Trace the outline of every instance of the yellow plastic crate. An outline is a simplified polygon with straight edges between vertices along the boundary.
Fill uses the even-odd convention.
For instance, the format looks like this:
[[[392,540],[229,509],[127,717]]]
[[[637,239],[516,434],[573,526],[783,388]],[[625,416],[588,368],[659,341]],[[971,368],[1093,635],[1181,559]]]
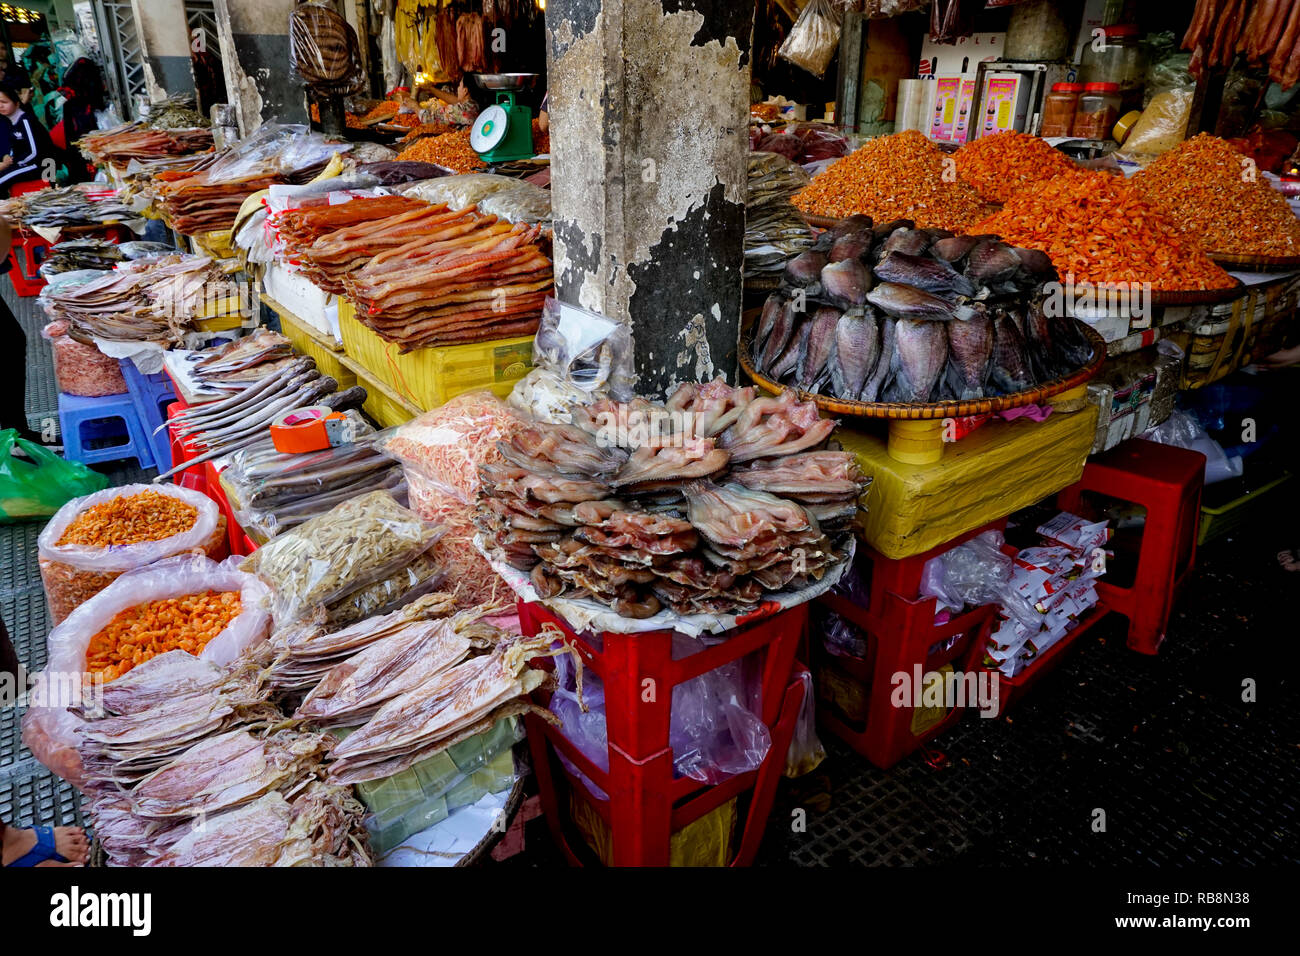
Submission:
[[[349,358],[345,356],[339,360],[356,376],[356,383],[367,390],[367,398],[363,405],[363,409],[381,428],[391,428],[409,421],[422,411],[405,400],[386,385],[370,375],[368,371]]]
[[[732,797],[729,801],[672,833],[670,837],[669,867],[723,867],[728,865],[735,853],[735,834],[738,817],[738,797]],[[613,846],[609,829],[596,809],[582,796],[571,790],[569,797],[570,811],[574,824],[588,845],[606,867],[612,865]]]
[[[231,258],[236,254],[233,244],[232,230],[216,230],[197,235],[192,237],[194,244],[204,253],[214,258],[221,259]]]
[[[501,398],[507,397],[514,386],[532,367],[533,336],[525,336],[458,345],[427,347],[402,354],[398,345],[387,342],[356,318],[354,304],[346,299],[339,299],[339,322],[346,353],[372,376],[388,386],[405,400],[421,410],[434,408],[467,391],[486,388]]]
[[[1197,541],[1198,547],[1229,534],[1252,518],[1261,514],[1260,503],[1269,493],[1287,484],[1294,477],[1289,471],[1276,478],[1218,507],[1202,506]]]
[[[338,380],[340,391],[357,384],[357,374],[343,364],[341,355],[327,345],[318,332],[265,296],[263,300],[279,315],[282,333],[289,339],[295,350],[314,359],[318,370],[324,375],[330,376]]]

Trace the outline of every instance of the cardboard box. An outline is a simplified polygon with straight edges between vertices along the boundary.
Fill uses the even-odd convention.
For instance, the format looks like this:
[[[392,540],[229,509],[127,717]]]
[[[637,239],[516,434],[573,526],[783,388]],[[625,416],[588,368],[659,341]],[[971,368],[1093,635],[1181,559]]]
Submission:
[[[974,138],[1012,130],[1024,131],[1027,125],[1031,84],[1031,78],[1024,74],[1013,72],[994,72],[986,75],[980,110],[981,114],[972,124],[974,131]]]
[[[1001,59],[1007,34],[1003,33],[976,33],[969,37],[963,38],[952,44],[936,44],[926,38],[922,43],[917,76],[922,77],[936,76],[942,74],[975,74],[979,62]]]

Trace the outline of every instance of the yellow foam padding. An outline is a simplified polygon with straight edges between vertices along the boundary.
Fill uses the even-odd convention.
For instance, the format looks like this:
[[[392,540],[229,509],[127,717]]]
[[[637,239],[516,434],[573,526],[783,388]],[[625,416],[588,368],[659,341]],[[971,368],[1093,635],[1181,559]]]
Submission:
[[[867,512],[861,521],[867,543],[887,558],[899,559],[923,553],[962,534],[1056,493],[1079,479],[1096,432],[1097,407],[1091,405],[1071,414],[1055,413],[1039,424],[1023,418],[1010,422],[993,420],[956,442],[947,444],[939,461],[928,464],[909,464],[894,460],[887,452],[884,429],[869,434],[843,425],[834,434],[846,450],[856,454],[865,473],[874,478],[866,499]]]

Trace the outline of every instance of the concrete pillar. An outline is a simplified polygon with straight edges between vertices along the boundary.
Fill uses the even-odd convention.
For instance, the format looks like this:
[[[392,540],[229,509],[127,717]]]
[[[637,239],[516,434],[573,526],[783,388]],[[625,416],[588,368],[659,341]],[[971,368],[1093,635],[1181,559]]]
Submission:
[[[719,373],[736,382],[748,149],[747,128],[754,3],[737,0],[550,0],[546,7],[552,154],[552,193],[557,297],[631,325],[640,394],[657,398],[681,382],[710,380]]]
[[[238,118],[241,134],[247,135],[272,116],[285,123],[308,123],[306,100],[302,83],[290,76],[289,16],[296,4],[293,0],[215,0],[215,8],[227,89]]]
[[[191,38],[186,17],[183,0],[132,0],[132,8],[143,54],[146,86],[150,100],[156,102],[170,94],[191,93],[195,90],[191,63]]]

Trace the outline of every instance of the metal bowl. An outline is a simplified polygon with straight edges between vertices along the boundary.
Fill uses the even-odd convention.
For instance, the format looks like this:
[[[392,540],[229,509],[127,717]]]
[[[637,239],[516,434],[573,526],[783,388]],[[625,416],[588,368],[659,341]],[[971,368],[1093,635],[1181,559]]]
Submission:
[[[530,89],[536,85],[539,74],[533,73],[477,73],[471,74],[478,87],[489,90],[508,90],[512,91]]]

